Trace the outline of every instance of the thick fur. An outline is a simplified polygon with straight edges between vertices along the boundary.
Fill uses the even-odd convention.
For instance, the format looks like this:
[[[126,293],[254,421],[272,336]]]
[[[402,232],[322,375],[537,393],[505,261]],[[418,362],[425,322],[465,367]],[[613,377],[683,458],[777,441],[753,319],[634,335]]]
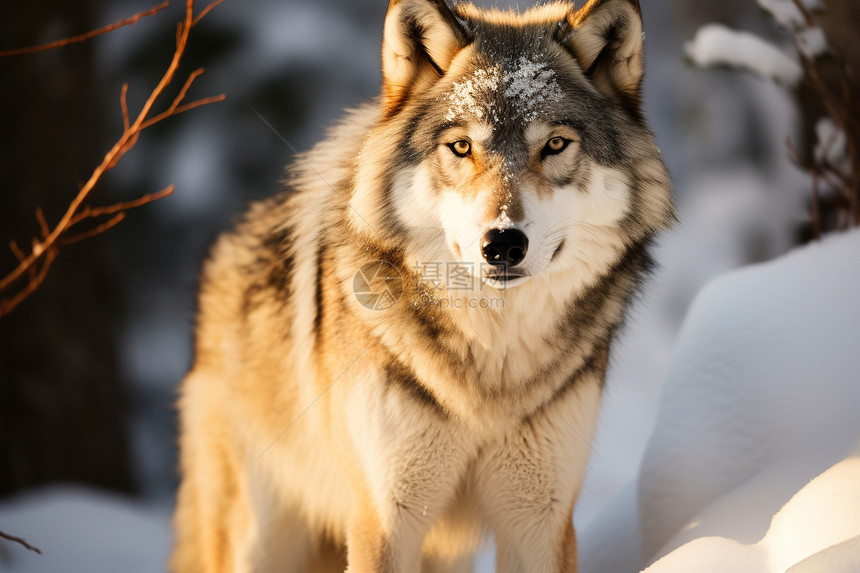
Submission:
[[[571,515],[586,467],[612,339],[649,264],[648,245],[674,218],[668,175],[639,109],[642,62],[641,20],[636,0],[593,0],[577,11],[568,3],[547,4],[522,14],[448,5],[442,0],[392,0],[384,28],[381,98],[346,115],[325,140],[295,163],[285,192],[252,207],[235,228],[217,241],[202,274],[194,365],[181,387],[181,485],[175,519],[177,540],[170,566],[174,572],[347,571],[354,572],[471,571],[471,555],[483,531],[495,534],[498,571],[576,572],[576,544]],[[489,229],[520,229],[529,239],[527,254],[513,276],[483,274],[481,236]],[[381,260],[388,271],[372,282],[372,293],[394,293],[387,304],[371,308],[354,291],[356,272]],[[464,290],[426,277],[427,264],[463,266],[474,281]]]

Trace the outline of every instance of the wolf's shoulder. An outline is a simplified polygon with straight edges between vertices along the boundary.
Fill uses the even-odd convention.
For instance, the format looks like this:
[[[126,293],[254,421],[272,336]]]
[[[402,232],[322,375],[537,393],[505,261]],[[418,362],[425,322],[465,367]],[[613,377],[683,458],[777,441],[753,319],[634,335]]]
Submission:
[[[229,228],[220,234],[210,248],[201,270],[200,279],[201,294],[217,291],[220,298],[228,295],[232,298],[259,285],[270,283],[275,286],[272,280],[283,269],[288,268],[287,251],[290,235],[290,199],[293,193],[290,189],[284,189],[271,197],[251,203]]]

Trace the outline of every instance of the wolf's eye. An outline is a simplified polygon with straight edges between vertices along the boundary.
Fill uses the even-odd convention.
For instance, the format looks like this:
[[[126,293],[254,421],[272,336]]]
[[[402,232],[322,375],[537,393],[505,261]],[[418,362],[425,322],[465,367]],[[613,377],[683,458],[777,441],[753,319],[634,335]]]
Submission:
[[[469,141],[465,140],[459,140],[447,145],[457,157],[465,157],[471,153],[471,145]]]
[[[570,144],[570,140],[557,136],[548,140],[541,153],[542,158],[550,155],[555,155],[560,153]]]

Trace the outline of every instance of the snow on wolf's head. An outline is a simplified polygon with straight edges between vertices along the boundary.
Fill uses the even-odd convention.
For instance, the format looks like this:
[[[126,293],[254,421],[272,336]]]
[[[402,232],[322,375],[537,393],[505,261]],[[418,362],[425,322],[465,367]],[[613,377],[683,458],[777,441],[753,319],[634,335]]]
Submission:
[[[575,274],[583,284],[604,272],[628,250],[674,220],[669,178],[654,141],[641,115],[642,41],[641,17],[637,0],[592,0],[577,11],[570,2],[549,3],[522,13],[483,10],[467,3],[449,7],[445,0],[391,0],[386,18],[382,54],[383,81],[380,123],[366,138],[357,162],[352,208],[363,219],[356,227],[372,224],[411,262],[460,263],[495,288],[514,287],[533,278]]]

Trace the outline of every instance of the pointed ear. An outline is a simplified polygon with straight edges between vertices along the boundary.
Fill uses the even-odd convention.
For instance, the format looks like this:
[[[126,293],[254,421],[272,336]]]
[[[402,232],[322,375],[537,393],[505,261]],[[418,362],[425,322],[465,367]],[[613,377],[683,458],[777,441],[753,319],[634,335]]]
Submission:
[[[598,90],[610,96],[618,96],[630,102],[638,109],[640,102],[640,95],[643,72],[643,41],[641,12],[638,0],[589,0],[583,7],[569,14],[565,43],[572,49],[582,68]]]
[[[444,74],[456,53],[468,43],[468,37],[464,26],[452,12],[445,0],[390,0],[384,26],[382,53],[382,64],[383,86],[382,90],[383,104],[387,114],[394,113],[409,95]]]

